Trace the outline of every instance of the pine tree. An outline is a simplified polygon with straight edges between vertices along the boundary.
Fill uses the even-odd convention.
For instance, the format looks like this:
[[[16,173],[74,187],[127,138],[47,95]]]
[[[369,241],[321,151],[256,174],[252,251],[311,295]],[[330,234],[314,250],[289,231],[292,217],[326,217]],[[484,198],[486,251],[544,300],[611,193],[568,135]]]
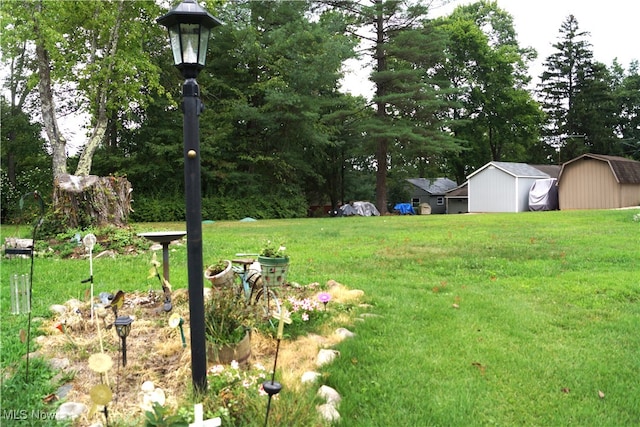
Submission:
[[[583,139],[585,135],[581,133],[580,121],[576,109],[576,104],[579,94],[580,88],[586,86],[584,81],[593,65],[592,61],[593,55],[590,43],[586,40],[590,33],[580,31],[578,23],[574,15],[570,15],[562,24],[560,30],[560,40],[552,46],[558,51],[549,56],[544,63],[545,70],[542,74],[539,90],[543,108],[547,115],[548,119],[545,131],[547,143],[556,147],[560,161],[572,158],[586,151]]]

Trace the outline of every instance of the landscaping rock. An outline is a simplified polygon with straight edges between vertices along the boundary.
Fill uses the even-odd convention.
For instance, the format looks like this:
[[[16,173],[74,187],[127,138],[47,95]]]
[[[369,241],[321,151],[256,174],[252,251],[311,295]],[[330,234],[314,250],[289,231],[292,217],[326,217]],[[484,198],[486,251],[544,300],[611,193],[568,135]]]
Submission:
[[[96,259],[107,257],[114,259],[115,259],[116,255],[116,253],[112,250],[106,250],[102,252],[93,257]]]
[[[347,338],[351,338],[355,337],[355,333],[352,332],[345,328],[337,328],[335,332],[336,334],[344,339]]]
[[[317,372],[312,371],[308,371],[303,373],[301,377],[301,381],[303,384],[306,383],[312,383],[318,380],[321,376],[321,374]]]
[[[330,404],[322,404],[317,407],[318,412],[325,421],[330,422],[336,422],[340,420],[340,414],[334,406]]]
[[[49,364],[53,370],[64,370],[70,367],[70,362],[68,358],[51,358],[49,361]]]
[[[316,365],[318,366],[322,366],[326,364],[331,363],[336,357],[340,355],[340,352],[336,350],[330,349],[321,349],[318,353],[316,360]]]
[[[341,400],[341,396],[336,390],[331,387],[323,385],[318,389],[317,395],[326,400],[326,403],[330,404],[337,408]]]
[[[64,399],[74,386],[70,383],[67,383],[58,388],[58,389],[55,394],[57,395],[59,399]]]
[[[61,405],[56,412],[55,419],[58,420],[73,420],[77,418],[83,414],[87,409],[86,405],[76,402],[66,402]]]
[[[66,313],[69,310],[63,305],[58,304],[54,304],[49,307],[50,311],[51,311],[55,314],[61,315]]]

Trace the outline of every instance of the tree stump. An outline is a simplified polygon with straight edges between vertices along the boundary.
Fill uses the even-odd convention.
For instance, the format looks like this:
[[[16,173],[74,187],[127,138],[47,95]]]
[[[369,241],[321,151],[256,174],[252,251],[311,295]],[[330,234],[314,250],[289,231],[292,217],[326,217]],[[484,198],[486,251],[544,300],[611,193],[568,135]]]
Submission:
[[[129,215],[131,211],[131,194],[133,190],[129,181],[124,177],[117,177],[113,176],[99,177],[94,175],[80,176],[65,174],[58,176],[54,182],[53,199],[53,205],[57,216],[70,228],[85,228],[89,226],[103,226],[108,225],[123,226],[127,224]]]

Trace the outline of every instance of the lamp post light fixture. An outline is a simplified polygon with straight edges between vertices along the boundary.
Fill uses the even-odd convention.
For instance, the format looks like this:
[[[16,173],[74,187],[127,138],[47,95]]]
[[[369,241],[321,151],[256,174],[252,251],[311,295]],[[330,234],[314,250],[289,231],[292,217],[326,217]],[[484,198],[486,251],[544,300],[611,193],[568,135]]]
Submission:
[[[183,86],[183,120],[185,192],[186,214],[188,287],[190,318],[192,377],[194,389],[204,393],[207,387],[206,370],[206,352],[203,283],[201,189],[199,126],[199,115],[203,110],[203,105],[199,97],[199,88],[195,78],[205,65],[208,41],[211,29],[223,23],[214,17],[193,0],[183,0],[180,4],[158,19],[158,23],[167,27],[175,65],[181,72],[185,80]]]
[[[116,331],[122,342],[122,355],[123,367],[126,366],[127,359],[126,354],[126,339],[130,332],[133,319],[129,315],[125,316],[118,316],[115,321],[114,324]]]

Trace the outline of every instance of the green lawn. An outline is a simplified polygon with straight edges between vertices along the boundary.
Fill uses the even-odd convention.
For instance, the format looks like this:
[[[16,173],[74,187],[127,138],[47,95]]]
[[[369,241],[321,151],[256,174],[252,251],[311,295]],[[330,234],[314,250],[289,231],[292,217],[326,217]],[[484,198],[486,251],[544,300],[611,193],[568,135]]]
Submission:
[[[205,265],[240,252],[257,252],[265,238],[283,237],[292,260],[288,279],[304,284],[334,279],[351,288],[363,289],[375,315],[352,326],[358,337],[340,344],[341,357],[323,371],[325,382],[343,395],[340,411],[343,426],[403,426],[534,425],[627,426],[640,425],[640,223],[631,220],[638,210],[466,215],[399,216],[282,220],[250,222],[219,222],[203,225],[203,246]],[[79,283],[88,276],[88,261],[38,258],[34,267],[34,316],[48,316],[48,305],[74,297],[81,298],[87,286]],[[157,288],[157,281],[147,279],[150,255],[146,254],[94,260],[95,292]],[[13,368],[24,346],[19,340],[18,330],[25,327],[26,318],[9,315],[8,274],[29,265],[23,261],[2,261],[2,369]],[[175,246],[170,256],[172,287],[186,287],[186,246]],[[136,231],[183,230],[185,224],[135,224]],[[4,380],[2,406],[26,404],[7,397],[15,383]],[[14,230],[3,226],[3,237]],[[282,406],[287,399],[285,387],[282,394]]]

